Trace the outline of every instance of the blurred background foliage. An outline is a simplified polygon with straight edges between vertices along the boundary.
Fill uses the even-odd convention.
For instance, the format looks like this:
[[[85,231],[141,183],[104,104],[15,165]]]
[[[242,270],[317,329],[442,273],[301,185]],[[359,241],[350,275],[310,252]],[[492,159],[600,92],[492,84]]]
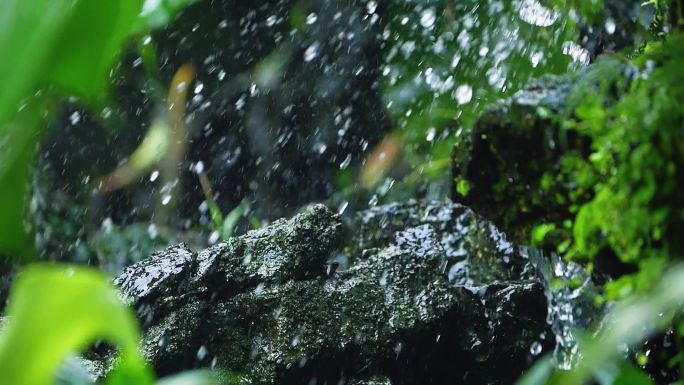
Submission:
[[[563,114],[553,117],[564,130],[586,138],[589,150],[570,148],[563,156],[560,172],[541,179],[574,184],[561,220],[542,223],[530,232],[531,242],[592,265],[607,253],[621,261],[626,272],[609,280],[599,302],[619,300],[628,305],[659,282],[665,268],[681,254],[681,235],[682,90],[681,2],[500,0],[496,1],[286,1],[103,1],[5,0],[0,6],[0,71],[4,76],[0,110],[0,254],[12,258],[41,259],[99,266],[109,275],[170,243],[184,241],[200,248],[291,213],[307,202],[324,199],[344,216],[384,201],[414,198],[444,199],[453,183],[460,195],[469,195],[472,181],[450,177],[452,149],[472,140],[473,127],[486,106],[519,90],[536,76],[580,71],[595,62]],[[17,345],[38,346],[22,328],[62,325],[117,313],[116,331],[78,328],[78,335],[54,344],[37,375],[50,376],[66,352],[84,349],[97,338],[111,338],[131,360],[136,383],[152,381],[130,348],[137,335],[127,310],[114,301],[106,277],[85,269],[40,267],[27,270],[17,283],[8,312],[14,320],[0,338],[0,369],[32,371],[9,357]],[[679,336],[676,314],[660,326],[634,336],[615,332],[617,341],[637,343],[658,330]],[[648,383],[643,374],[625,360],[607,383]],[[655,291],[659,312],[678,306],[678,286]],[[31,310],[38,300],[65,304],[52,320],[34,318],[44,310]],[[602,363],[615,365],[613,356],[588,343],[586,357],[601,351]],[[596,365],[566,383],[583,382],[600,371]],[[69,302],[68,291],[85,292],[77,305]],[[673,367],[681,363],[681,352],[669,357]],[[631,358],[640,368],[648,365],[635,356]],[[634,321],[650,328],[651,318]],[[79,285],[98,286],[84,291]]]

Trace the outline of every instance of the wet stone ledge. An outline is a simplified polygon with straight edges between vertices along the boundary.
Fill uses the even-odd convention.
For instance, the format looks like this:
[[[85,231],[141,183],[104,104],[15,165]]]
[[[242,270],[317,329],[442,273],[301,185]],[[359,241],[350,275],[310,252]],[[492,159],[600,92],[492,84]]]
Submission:
[[[524,249],[513,244],[495,227],[461,204],[414,202],[381,206],[359,213],[351,225],[344,225],[336,215],[322,205],[314,205],[295,216],[196,253],[181,245],[168,248],[127,269],[116,281],[144,324],[143,351],[160,376],[199,367],[223,368],[238,373],[245,384],[511,384],[539,354],[553,348],[555,338],[547,321],[547,285]]]

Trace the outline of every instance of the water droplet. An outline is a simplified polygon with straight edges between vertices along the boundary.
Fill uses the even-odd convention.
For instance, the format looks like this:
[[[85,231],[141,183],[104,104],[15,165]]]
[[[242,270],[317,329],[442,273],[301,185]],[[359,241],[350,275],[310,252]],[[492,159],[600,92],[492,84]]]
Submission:
[[[218,231],[217,231],[213,231],[210,235],[208,239],[209,244],[214,244],[219,241],[220,235]]]
[[[155,170],[151,173],[150,177],[150,181],[153,182],[157,179],[159,175],[159,171]]]
[[[366,5],[367,12],[370,14],[376,13],[375,12],[377,8],[377,2],[375,1],[369,1]]]
[[[472,87],[466,84],[465,84],[458,86],[455,92],[455,97],[458,104],[465,104],[470,102],[472,98]]]
[[[347,207],[348,207],[349,203],[350,202],[346,201],[339,206],[338,210],[338,214],[341,215],[343,214]]]
[[[202,345],[197,352],[197,359],[201,361],[202,360],[207,356],[208,352],[208,351],[204,345]]]
[[[375,207],[373,206],[377,205],[379,199],[377,195],[378,194],[374,194],[369,201],[368,204],[369,207]]]
[[[457,54],[455,54],[452,59],[451,66],[452,68],[456,68],[458,65],[461,59],[461,56]]]
[[[155,224],[150,224],[148,227],[147,231],[150,238],[151,239],[156,239],[156,238],[158,235],[158,230]]]
[[[171,198],[171,195],[164,195],[161,201],[162,205],[166,205],[170,202]]]
[[[530,347],[530,353],[534,356],[536,356],[540,354],[542,350],[542,345],[538,342],[536,341],[532,343],[532,344]]]
[[[112,114],[112,109],[109,107],[104,107],[101,112],[101,117],[104,119],[108,119]]]
[[[201,93],[203,89],[204,85],[202,83],[198,83],[195,87],[194,89],[194,93],[197,94]]]
[[[429,8],[424,10],[421,14],[420,21],[421,26],[425,28],[431,28],[433,27],[436,20],[436,17],[434,8]]]
[[[431,127],[428,131],[426,136],[426,140],[431,143],[434,139],[436,135],[436,129],[433,127]]]
[[[202,161],[198,161],[193,168],[193,171],[197,174],[202,174],[204,171],[204,164]]]
[[[317,21],[317,17],[318,18],[316,13],[311,13],[307,16],[306,20],[306,24],[309,25],[313,24]]]
[[[317,42],[315,42],[312,44],[305,50],[304,55],[304,59],[307,63],[308,62],[312,61],[318,55],[318,51],[320,44]]]
[[[74,125],[78,124],[81,120],[81,116],[79,112],[77,110],[70,115],[69,119],[72,125]]]
[[[179,82],[176,87],[178,92],[185,92],[188,88],[188,83],[184,81],[180,82]]]
[[[605,22],[605,29],[608,34],[614,34],[616,30],[616,25],[615,20],[611,18],[607,18]]]
[[[113,222],[111,218],[109,217],[108,217],[104,219],[101,225],[101,229],[106,233],[110,233],[112,231],[113,227]]]
[[[351,154],[348,154],[347,156],[340,165],[339,168],[341,169],[345,169],[350,165],[352,158]]]
[[[535,52],[530,55],[530,60],[533,67],[534,68],[536,68],[539,64],[540,63],[542,58],[543,58],[543,53],[541,52]]]
[[[520,4],[519,15],[524,22],[541,27],[547,27],[552,25],[559,19],[560,15],[558,12],[547,8],[535,0],[525,0]]]

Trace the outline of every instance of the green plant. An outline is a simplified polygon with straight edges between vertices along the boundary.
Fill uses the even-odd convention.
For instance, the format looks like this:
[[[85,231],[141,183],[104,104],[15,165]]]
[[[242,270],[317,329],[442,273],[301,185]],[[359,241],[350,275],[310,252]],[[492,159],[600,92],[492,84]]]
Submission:
[[[14,285],[7,314],[10,318],[9,324],[0,336],[0,371],[3,375],[3,381],[9,384],[26,385],[42,385],[50,383],[57,369],[69,353],[81,351],[99,338],[116,344],[119,350],[119,361],[108,377],[107,384],[153,384],[153,376],[138,352],[138,328],[136,319],[129,309],[120,301],[118,292],[108,283],[107,277],[92,270],[73,266],[58,266],[36,265],[25,269]]]
[[[576,179],[579,188],[593,191],[593,198],[586,202],[575,202],[578,206],[572,227],[572,244],[566,253],[567,257],[593,260],[607,249],[624,263],[638,267],[638,273],[609,283],[606,289],[610,300],[646,289],[660,274],[667,262],[684,254],[684,247],[680,235],[684,227],[684,205],[679,186],[684,165],[684,134],[681,130],[681,123],[684,118],[680,103],[684,96],[684,74],[679,66],[684,58],[684,37],[675,34],[662,42],[652,43],[626,68],[633,73],[627,78],[620,74],[611,76],[589,77],[586,84],[580,86],[573,99],[577,104],[571,104],[573,116],[563,122],[566,128],[591,139],[591,153],[586,159],[572,154],[566,156],[566,174],[581,169],[586,173],[585,177]],[[599,74],[606,73],[617,59],[609,58],[598,64],[593,71]]]
[[[3,383],[21,385],[43,385],[52,383],[57,370],[69,355],[82,351],[96,341],[103,339],[118,346],[118,359],[107,376],[106,385],[145,385],[154,383],[154,377],[138,350],[139,331],[135,315],[121,302],[119,293],[109,282],[108,277],[92,269],[66,265],[43,265],[37,264],[24,270],[13,287],[8,310],[9,323],[0,333],[0,371],[3,375]],[[158,381],[160,385],[208,385],[217,382],[211,373],[198,371],[185,373]]]
[[[684,265],[680,264],[667,271],[648,292],[641,295],[636,295],[617,304],[606,317],[606,327],[602,328],[595,336],[588,336],[580,340],[579,363],[570,371],[555,370],[550,356],[542,359],[518,381],[516,385],[574,385],[583,384],[595,380],[602,384],[653,384],[652,380],[643,372],[634,368],[625,355],[620,354],[620,346],[632,347],[655,333],[671,325],[679,311],[684,292]]]
[[[0,31],[0,72],[3,76],[3,86],[0,95],[0,204],[0,254],[31,256],[31,242],[24,224],[29,169],[34,149],[51,108],[63,97],[74,96],[91,105],[101,104],[106,98],[108,74],[115,60],[130,37],[139,35],[168,21],[177,10],[193,1],[189,0],[144,1],[140,0],[119,1],[111,0],[94,1],[82,0],[7,0],[0,3],[0,22],[3,27]]]

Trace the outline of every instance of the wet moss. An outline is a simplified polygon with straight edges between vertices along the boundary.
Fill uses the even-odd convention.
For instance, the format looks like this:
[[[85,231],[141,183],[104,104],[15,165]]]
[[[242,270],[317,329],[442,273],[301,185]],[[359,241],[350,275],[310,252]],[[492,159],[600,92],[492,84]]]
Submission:
[[[241,373],[242,382],[260,384],[297,384],[312,381],[333,383],[381,377],[398,384],[434,384],[466,379],[466,383],[496,383],[512,381],[520,373],[521,366],[504,364],[510,360],[532,361],[528,346],[539,340],[547,346],[551,334],[546,323],[546,299],[541,279],[524,253],[507,241],[502,233],[461,204],[415,202],[376,207],[359,215],[355,223],[345,230],[339,218],[323,206],[313,206],[291,219],[276,221],[269,226],[194,254],[181,246],[158,254],[147,261],[134,266],[117,280],[142,315],[150,315],[144,339],[145,353],[161,374],[194,367],[213,366]],[[328,268],[343,249],[356,253],[347,255],[350,265],[334,272]],[[180,260],[183,267],[166,271],[169,276],[149,275],[150,268]],[[496,374],[482,369],[478,375],[465,374],[493,364],[504,365]],[[496,340],[505,356],[488,347],[476,348],[485,342]],[[455,367],[449,357],[459,357],[463,364]],[[495,309],[505,309],[505,315],[497,315]],[[132,284],[148,283],[148,289]]]

